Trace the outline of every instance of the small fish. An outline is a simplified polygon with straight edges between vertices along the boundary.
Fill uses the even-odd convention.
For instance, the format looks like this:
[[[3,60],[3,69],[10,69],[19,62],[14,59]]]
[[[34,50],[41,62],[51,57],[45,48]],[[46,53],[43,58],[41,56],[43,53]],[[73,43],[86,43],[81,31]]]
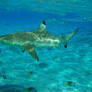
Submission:
[[[72,81],[68,81],[67,80],[66,85],[70,86],[74,83]]]
[[[24,92],[37,92],[37,91],[34,87],[30,87],[25,89],[27,90]]]
[[[28,75],[30,76],[34,73],[31,71],[27,73],[29,74]]]

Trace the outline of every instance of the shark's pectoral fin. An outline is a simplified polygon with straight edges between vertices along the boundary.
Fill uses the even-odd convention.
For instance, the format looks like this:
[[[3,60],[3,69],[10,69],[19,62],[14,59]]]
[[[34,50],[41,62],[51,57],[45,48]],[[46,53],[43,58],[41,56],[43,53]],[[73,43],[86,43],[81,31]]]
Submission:
[[[31,45],[25,45],[24,47],[35,60],[39,61],[38,57],[35,50],[35,47]]]

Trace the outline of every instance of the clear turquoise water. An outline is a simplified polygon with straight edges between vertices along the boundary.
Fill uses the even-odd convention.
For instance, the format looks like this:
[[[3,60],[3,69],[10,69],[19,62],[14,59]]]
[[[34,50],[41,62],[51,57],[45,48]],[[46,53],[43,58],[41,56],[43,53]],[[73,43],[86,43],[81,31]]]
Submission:
[[[27,51],[23,53],[21,52],[19,48],[6,45],[2,44],[0,44],[0,63],[1,61],[0,68],[0,85],[9,84],[14,84],[21,85],[27,87],[28,87],[32,86],[36,88],[38,92],[92,92],[92,24],[91,19],[89,20],[81,20],[81,17],[78,15],[82,13],[77,14],[74,12],[65,13],[64,17],[59,14],[51,13],[46,11],[46,12],[33,11],[24,9],[18,9],[7,11],[5,9],[1,9],[0,18],[0,35],[3,35],[11,33],[23,31],[34,30],[38,27],[43,20],[45,20],[47,24],[47,28],[48,32],[50,32],[59,36],[62,32],[66,35],[71,32],[76,28],[78,27],[80,28],[78,33],[69,41],[68,48],[66,49],[62,45],[60,49],[53,48],[47,49],[44,48],[40,49],[36,49],[38,56],[40,60],[41,61],[37,62],[29,55]],[[69,81],[73,82],[69,85],[67,84],[68,80]],[[88,10],[87,14],[91,14]],[[29,72],[33,72],[30,76]]]

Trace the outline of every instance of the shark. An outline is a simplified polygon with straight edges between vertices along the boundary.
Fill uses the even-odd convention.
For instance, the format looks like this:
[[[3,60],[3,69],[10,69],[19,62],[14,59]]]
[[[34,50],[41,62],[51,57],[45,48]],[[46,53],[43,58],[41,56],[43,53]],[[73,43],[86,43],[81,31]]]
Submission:
[[[55,47],[57,48],[61,45],[59,44],[63,44],[66,49],[67,47],[68,41],[77,33],[79,29],[77,28],[72,32],[65,36],[61,34],[62,35],[58,36],[54,34],[48,32],[46,26],[46,22],[44,21],[42,21],[40,25],[37,29],[32,31],[28,31],[18,32],[12,33],[5,35],[0,36],[0,43],[1,43],[13,46],[19,46],[22,50],[24,53],[24,50],[27,50],[28,52],[35,60],[39,61],[39,60],[38,56],[36,52],[36,48],[48,48]]]

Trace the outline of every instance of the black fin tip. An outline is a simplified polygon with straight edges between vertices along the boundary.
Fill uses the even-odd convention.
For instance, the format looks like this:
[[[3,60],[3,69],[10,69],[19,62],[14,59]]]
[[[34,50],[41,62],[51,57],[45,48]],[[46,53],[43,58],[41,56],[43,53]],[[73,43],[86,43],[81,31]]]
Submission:
[[[63,46],[65,47],[66,48],[67,48],[67,44]]]
[[[41,22],[45,25],[46,25],[46,22],[45,21]]]

